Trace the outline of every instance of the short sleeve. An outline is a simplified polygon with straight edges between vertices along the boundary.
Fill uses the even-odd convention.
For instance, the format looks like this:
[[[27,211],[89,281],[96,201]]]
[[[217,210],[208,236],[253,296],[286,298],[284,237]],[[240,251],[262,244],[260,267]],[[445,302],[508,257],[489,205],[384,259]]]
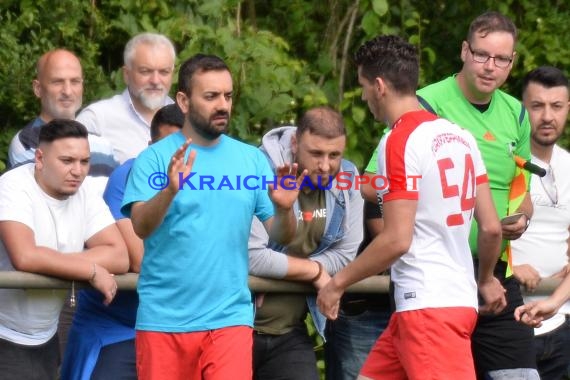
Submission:
[[[33,192],[35,184],[33,181],[33,168],[29,168],[32,164],[28,164],[6,173],[0,177],[0,221],[14,221],[22,223],[34,230],[34,220],[33,216],[34,204],[34,197],[38,195]],[[23,175],[25,170],[30,170],[30,180]]]
[[[129,160],[114,170],[111,174],[107,183],[103,196],[104,200],[108,206],[115,220],[119,220],[127,217],[121,212],[121,207],[126,186],[129,173],[131,169],[134,160]]]
[[[410,142],[410,131],[401,127],[397,132],[392,133],[386,137],[385,146],[385,165],[386,177],[388,181],[388,192],[383,198],[384,201],[389,201],[395,199],[400,199],[417,200],[419,195],[419,188],[416,180],[421,170],[421,161],[418,157],[417,146]]]
[[[470,133],[466,133],[465,139],[468,139],[471,150],[471,154],[473,161],[474,169],[475,173],[476,183],[477,184],[488,182],[487,172],[486,167],[483,161],[482,156],[475,139]]]
[[[168,185],[167,169],[153,149],[149,147],[142,152],[134,161],[132,168],[128,176],[127,184],[125,190],[121,207],[121,213],[130,218],[131,207],[134,202],[145,202],[149,200]]]

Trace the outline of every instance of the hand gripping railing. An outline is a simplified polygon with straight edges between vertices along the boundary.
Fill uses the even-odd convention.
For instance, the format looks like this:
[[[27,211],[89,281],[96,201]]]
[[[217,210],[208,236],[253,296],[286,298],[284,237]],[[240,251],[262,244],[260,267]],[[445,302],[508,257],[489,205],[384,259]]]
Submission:
[[[0,288],[21,289],[70,289],[72,281],[47,276],[24,272],[16,271],[0,271]],[[315,292],[315,288],[311,285],[303,283],[290,281],[269,279],[252,276],[249,276],[249,286],[252,291],[259,292],[267,292],[310,293]],[[389,286],[389,276],[372,276],[353,285],[348,288],[346,292],[357,293],[387,293]],[[132,273],[115,276],[119,289],[128,290],[135,290],[138,278],[138,274]],[[543,279],[539,284],[537,288],[531,295],[544,295],[551,294],[556,287],[560,283],[560,279]],[[76,287],[80,288],[91,286],[86,282],[76,281]]]

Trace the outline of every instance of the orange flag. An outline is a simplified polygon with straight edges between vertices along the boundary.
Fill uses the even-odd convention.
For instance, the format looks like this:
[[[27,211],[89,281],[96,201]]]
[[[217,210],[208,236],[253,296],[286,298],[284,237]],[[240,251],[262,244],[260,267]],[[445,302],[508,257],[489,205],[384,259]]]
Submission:
[[[518,156],[514,157],[516,164],[515,173],[515,177],[514,177],[510,187],[509,196],[508,215],[516,212],[521,204],[528,189],[530,178],[530,172],[524,168],[525,160]],[[509,276],[512,274],[512,257],[510,241],[508,241],[505,249],[502,253],[502,259],[507,261],[508,265],[506,275]]]

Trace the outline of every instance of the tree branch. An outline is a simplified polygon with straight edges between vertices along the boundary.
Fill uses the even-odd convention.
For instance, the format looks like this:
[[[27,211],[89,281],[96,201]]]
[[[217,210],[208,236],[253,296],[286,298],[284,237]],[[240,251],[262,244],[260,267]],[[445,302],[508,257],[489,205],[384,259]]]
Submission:
[[[348,51],[350,44],[351,37],[353,33],[354,27],[355,22],[358,11],[359,1],[361,0],[356,0],[351,9],[349,13],[350,15],[350,21],[348,25],[347,30],[345,37],[342,55],[339,78],[339,92],[338,104],[340,104],[343,98],[344,88],[344,80],[348,58]]]

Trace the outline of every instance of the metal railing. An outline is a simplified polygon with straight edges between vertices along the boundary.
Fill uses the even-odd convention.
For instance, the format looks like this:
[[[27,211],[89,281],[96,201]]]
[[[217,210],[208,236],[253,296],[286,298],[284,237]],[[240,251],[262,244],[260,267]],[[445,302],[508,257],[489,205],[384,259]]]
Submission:
[[[0,288],[19,289],[70,289],[72,281],[31,273],[16,271],[0,271]],[[290,281],[269,279],[252,276],[249,276],[249,286],[252,291],[259,292],[268,292],[309,293],[315,292],[314,286],[308,284]],[[389,276],[372,276],[353,285],[347,289],[347,292],[356,293],[387,293],[389,286]],[[138,278],[138,274],[132,273],[115,276],[119,289],[128,290],[135,290]],[[543,279],[532,295],[542,295],[551,294],[552,292],[561,281],[558,279]],[[76,288],[91,287],[87,282],[75,281]]]

